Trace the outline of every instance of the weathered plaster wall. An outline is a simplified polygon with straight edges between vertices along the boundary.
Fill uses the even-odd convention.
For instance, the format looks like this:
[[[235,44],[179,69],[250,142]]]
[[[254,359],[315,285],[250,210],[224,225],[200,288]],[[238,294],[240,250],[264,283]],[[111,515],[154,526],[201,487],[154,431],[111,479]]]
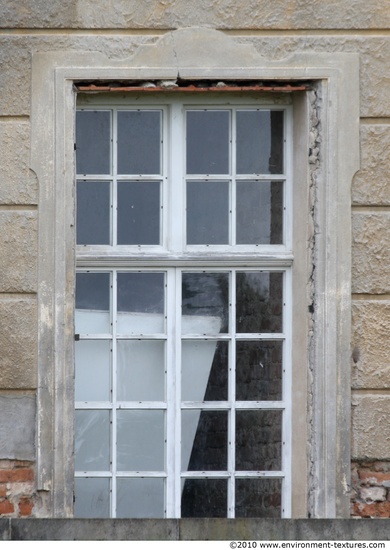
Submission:
[[[390,429],[387,420],[390,411],[389,376],[390,339],[390,241],[390,84],[390,12],[387,1],[307,0],[201,0],[197,3],[190,0],[119,0],[111,3],[101,0],[34,0],[0,0],[0,341],[0,418],[16,418],[28,431],[28,437],[16,430],[9,445],[0,444],[0,459],[31,460],[35,455],[35,409],[32,405],[37,382],[37,255],[45,252],[37,249],[37,218],[45,213],[37,211],[39,182],[30,168],[31,57],[34,52],[71,49],[102,52],[116,59],[131,57],[140,44],[153,43],[168,30],[191,26],[204,26],[223,30],[241,43],[250,43],[265,57],[281,59],[292,52],[308,50],[322,52],[358,52],[360,57],[361,170],[355,176],[351,192],[353,207],[353,312],[352,361],[353,415],[352,438],[353,458],[357,464],[383,464],[390,456]],[[364,502],[365,494],[357,483],[354,496]],[[4,506],[6,516],[19,515],[18,509]],[[7,494],[0,493],[0,504],[8,499]]]

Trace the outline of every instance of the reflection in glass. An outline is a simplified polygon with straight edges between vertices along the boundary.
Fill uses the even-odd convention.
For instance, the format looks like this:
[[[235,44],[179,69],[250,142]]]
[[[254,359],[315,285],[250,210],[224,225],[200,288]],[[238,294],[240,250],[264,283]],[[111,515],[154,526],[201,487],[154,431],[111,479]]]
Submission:
[[[283,173],[283,147],[284,143],[283,116],[283,111],[253,110],[241,110],[237,112],[236,124],[237,128],[236,136],[237,142],[236,155],[237,174],[274,174]]]
[[[222,517],[227,517],[227,479],[212,479],[186,479],[184,483],[184,487],[182,491],[181,514],[182,517],[190,517],[194,518],[199,517],[211,518]]]
[[[110,244],[110,182],[77,181],[77,244]]]
[[[165,388],[165,343],[162,341],[134,340],[118,340],[117,345],[117,380],[118,384],[117,395],[118,400],[123,401],[143,401],[164,400]]]
[[[117,241],[119,245],[151,245],[160,243],[160,182],[118,182],[118,226]]]
[[[186,170],[187,174],[229,174],[229,168],[230,114],[230,111],[217,110],[213,111],[209,110],[200,110],[196,111],[188,111],[186,120],[187,122],[187,166]]]
[[[283,328],[282,318],[283,308],[283,273],[273,272],[263,272],[247,271],[247,272],[237,272],[236,285],[236,329],[238,333],[251,333],[282,332]]]
[[[227,244],[229,241],[229,182],[201,181],[187,182],[187,244],[193,245],[200,244],[212,245],[221,244]]]
[[[110,332],[110,273],[86,272],[88,273],[81,272],[76,274],[76,308],[75,317],[76,333],[106,333]]]
[[[117,483],[117,518],[163,518],[165,515],[165,505],[164,480],[159,478],[118,478]]]
[[[161,111],[133,110],[135,111],[118,111],[118,174],[129,174],[134,175],[157,174],[161,174]]]
[[[110,446],[109,423],[109,411],[105,410],[76,410],[75,449],[75,471],[100,471],[109,470],[110,466]]]
[[[228,415],[227,411],[199,410],[182,410],[182,471],[215,471],[227,469],[227,423]]]
[[[208,340],[206,341],[184,341],[182,345],[182,401],[208,401],[227,400],[228,396],[228,342]]]
[[[110,174],[111,124],[111,111],[95,111],[85,110],[76,112],[76,170],[77,174]]]
[[[278,410],[236,410],[236,470],[269,470],[273,471],[277,470],[281,470],[282,425],[282,411]]]
[[[247,400],[254,401],[260,401],[271,400],[276,401],[282,399],[282,357],[283,341],[237,341],[236,346],[236,400],[241,401]]]
[[[102,340],[80,340],[75,343],[75,401],[108,401],[110,398],[110,342]]]
[[[198,273],[189,272],[182,275],[182,334],[216,334],[228,331],[229,285],[229,273],[208,272]]]
[[[283,182],[251,181],[237,181],[236,212],[236,240],[237,244],[282,244],[283,238]]]
[[[109,518],[110,494],[109,479],[105,478],[75,478],[75,516],[79,518]]]
[[[120,272],[117,276],[117,331],[121,334],[144,334],[163,333],[165,324],[164,316],[165,306],[165,277],[164,273],[147,272]]]
[[[160,471],[164,470],[165,460],[165,415],[164,411],[158,410],[118,410],[117,415],[117,470],[122,471]]]
[[[281,503],[282,479],[236,479],[236,518],[281,518]]]

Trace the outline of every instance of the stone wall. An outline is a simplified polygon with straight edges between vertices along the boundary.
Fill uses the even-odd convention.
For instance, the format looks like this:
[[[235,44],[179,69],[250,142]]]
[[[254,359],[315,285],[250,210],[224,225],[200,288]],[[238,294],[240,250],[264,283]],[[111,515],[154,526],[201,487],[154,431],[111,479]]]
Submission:
[[[20,472],[33,472],[36,458],[35,414],[37,382],[37,259],[39,255],[37,230],[39,182],[30,167],[31,60],[34,53],[40,51],[78,50],[102,52],[116,60],[130,57],[141,44],[151,44],[170,29],[193,26],[203,26],[222,30],[240,43],[251,43],[265,58],[282,59],[292,53],[309,50],[321,52],[354,52],[360,54],[361,169],[355,176],[352,187],[353,247],[352,296],[353,300],[352,371],[352,403],[353,515],[390,517],[387,488],[390,454],[390,393],[389,361],[390,353],[390,87],[388,83],[390,52],[390,11],[385,0],[359,1],[336,0],[303,2],[288,0],[222,0],[194,2],[190,0],[119,0],[108,5],[104,0],[34,1],[20,0],[0,3],[0,375],[0,515],[17,516],[50,514],[47,506],[34,490],[34,475],[28,473],[29,480],[19,480]]]

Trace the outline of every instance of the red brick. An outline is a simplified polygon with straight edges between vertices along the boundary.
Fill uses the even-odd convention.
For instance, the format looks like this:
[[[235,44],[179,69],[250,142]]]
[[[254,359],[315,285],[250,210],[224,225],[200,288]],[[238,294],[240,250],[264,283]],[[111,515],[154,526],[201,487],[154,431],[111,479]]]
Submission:
[[[34,473],[32,469],[28,468],[17,468],[10,470],[0,470],[0,483],[13,482],[19,482],[32,481],[34,478]]]
[[[364,482],[369,482],[373,483],[373,482],[379,485],[380,485],[385,481],[390,481],[390,472],[375,472],[363,470],[359,470],[359,478]]]
[[[27,497],[22,497],[18,505],[19,509],[20,516],[30,516],[34,505],[33,500]]]
[[[354,508],[353,512],[357,515],[364,518],[376,517],[381,518],[386,518],[390,517],[390,502],[376,502],[368,504],[356,502],[354,504]]]
[[[5,485],[0,485],[0,498],[5,497],[7,494],[7,489]]]
[[[0,502],[0,515],[10,514],[14,512],[14,504],[7,500],[4,500]]]

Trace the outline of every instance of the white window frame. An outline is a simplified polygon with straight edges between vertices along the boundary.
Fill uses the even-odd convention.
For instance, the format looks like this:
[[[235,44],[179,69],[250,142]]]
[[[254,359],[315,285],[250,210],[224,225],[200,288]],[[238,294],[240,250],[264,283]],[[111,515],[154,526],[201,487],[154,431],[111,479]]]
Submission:
[[[31,164],[39,183],[38,345],[37,489],[47,493],[48,505],[53,517],[68,517],[73,515],[73,363],[74,329],[73,325],[74,251],[74,139],[75,81],[143,80],[190,79],[285,81],[311,81],[322,94],[316,106],[321,125],[321,158],[315,178],[311,178],[307,156],[309,145],[309,107],[312,102],[311,94],[301,94],[295,101],[294,143],[295,147],[294,179],[297,183],[297,204],[302,213],[301,220],[294,220],[294,236],[298,238],[293,269],[294,348],[293,364],[299,363],[294,350],[296,343],[300,351],[301,370],[293,380],[293,433],[298,452],[293,451],[292,464],[294,483],[292,490],[292,517],[349,517],[350,441],[350,415],[351,253],[350,189],[352,178],[359,166],[359,55],[350,53],[296,52],[281,60],[265,58],[249,44],[243,44],[217,30],[190,28],[167,33],[154,45],[140,46],[133,57],[121,60],[97,53],[71,50],[33,53],[32,62],[31,141]],[[307,319],[307,283],[310,279],[316,307]],[[307,254],[308,242],[315,233],[313,249],[315,269]],[[315,232],[304,223],[314,216]],[[213,55],[203,46],[213,43]],[[315,201],[308,200],[311,187],[315,195]],[[305,281],[296,289],[294,281]]]
[[[133,271],[152,272],[165,272],[167,284],[167,307],[168,325],[164,338],[167,344],[167,357],[166,402],[150,402],[127,404],[116,402],[115,368],[113,375],[113,399],[110,407],[105,403],[76,402],[76,410],[84,410],[100,408],[111,411],[111,472],[76,472],[76,478],[109,477],[111,481],[110,517],[116,517],[117,477],[166,477],[166,518],[177,518],[181,516],[181,479],[188,478],[228,479],[227,517],[235,518],[235,478],[280,479],[282,484],[281,517],[291,517],[291,383],[292,379],[291,358],[291,346],[292,294],[291,289],[292,239],[292,105],[288,95],[275,103],[272,96],[249,97],[245,94],[239,97],[225,94],[217,99],[210,94],[206,97],[159,94],[154,98],[140,94],[135,103],[132,94],[117,101],[112,95],[101,99],[82,95],[77,107],[81,111],[111,111],[113,148],[111,175],[76,175],[77,181],[112,181],[112,194],[111,245],[77,245],[76,250],[76,265],[79,271],[110,272],[112,279],[112,304],[116,311],[116,273]],[[227,402],[182,402],[180,394],[180,382],[181,344],[183,340],[203,340],[199,335],[182,335],[180,310],[181,298],[180,273],[205,271],[230,273],[230,333],[214,337],[218,341],[225,340],[230,346],[229,394]],[[186,245],[185,212],[186,199],[185,195],[186,181],[206,179],[212,180],[230,180],[230,219],[229,242],[235,241],[235,206],[231,196],[235,181],[248,180],[283,181],[283,245]],[[116,473],[116,410],[132,410],[138,407],[147,410],[165,410],[167,438],[165,476],[160,472],[146,472]],[[283,174],[235,175],[235,112],[246,109],[255,110],[278,110],[284,112],[283,161]],[[235,275],[237,271],[283,272],[283,332],[245,335],[234,333],[235,289]],[[181,473],[181,410],[205,410],[227,410],[229,421],[228,467],[226,472],[201,472]],[[185,128],[186,112],[205,109],[230,111],[231,166],[228,175],[185,175]],[[160,110],[162,114],[162,166],[160,175],[118,175],[116,168],[117,112],[137,110]],[[282,410],[282,467],[281,471],[244,472],[236,473],[234,466],[235,432],[235,410]],[[162,181],[162,245],[116,245],[117,181]],[[250,340],[283,341],[282,396],[280,401],[258,401],[236,402],[235,397],[235,341]],[[116,344],[115,317],[112,318],[113,365],[116,361]],[[118,253],[121,257],[120,268],[115,267]],[[92,335],[81,335],[82,339],[91,339]],[[162,334],[144,338],[162,338]],[[139,266],[134,268],[134,260]]]

